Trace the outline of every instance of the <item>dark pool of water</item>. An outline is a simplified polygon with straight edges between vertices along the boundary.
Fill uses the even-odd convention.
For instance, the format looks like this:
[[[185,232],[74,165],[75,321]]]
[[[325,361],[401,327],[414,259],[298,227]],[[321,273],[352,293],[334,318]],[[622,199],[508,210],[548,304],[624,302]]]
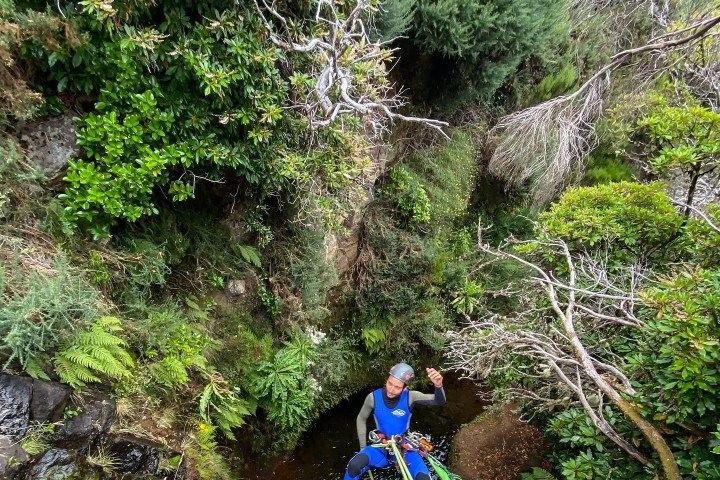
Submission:
[[[357,394],[327,413],[307,432],[298,448],[275,466],[269,478],[273,480],[337,480],[343,477],[348,460],[356,453],[359,448],[355,426],[355,419],[368,392]],[[413,411],[411,430],[420,432],[429,436],[435,448],[434,455],[444,462],[447,457],[452,437],[463,424],[467,423],[481,413],[485,404],[477,396],[478,389],[472,382],[446,377],[445,386],[448,403],[442,407],[417,406]],[[379,480],[397,480],[401,477],[392,467],[381,470],[374,470],[374,479]],[[368,430],[374,428],[371,419],[368,423]]]

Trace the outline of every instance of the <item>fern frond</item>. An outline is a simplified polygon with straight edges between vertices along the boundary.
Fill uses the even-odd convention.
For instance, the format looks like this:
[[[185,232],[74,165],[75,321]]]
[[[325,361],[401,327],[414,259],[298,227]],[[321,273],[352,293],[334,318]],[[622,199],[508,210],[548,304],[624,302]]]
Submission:
[[[150,366],[150,371],[153,377],[156,382],[169,387],[173,387],[179,385],[184,385],[190,380],[185,366],[177,357],[171,356],[166,357],[160,362],[155,363]]]
[[[113,357],[123,365],[127,367],[133,367],[135,364],[134,360],[130,354],[125,349],[120,346],[112,346],[108,347],[108,351],[113,355]]]
[[[207,421],[209,421],[209,413],[208,408],[210,404],[211,397],[214,391],[213,384],[209,383],[204,389],[199,399],[199,412],[202,417]]]
[[[78,335],[73,343],[77,345],[82,345],[103,347],[114,346],[123,346],[127,343],[122,339],[110,333],[103,330],[96,330],[94,329],[90,332],[88,332]]]
[[[119,332],[123,331],[123,328],[121,322],[117,317],[108,316],[104,316],[99,318],[95,321],[93,325],[93,329],[97,328],[104,331],[109,332]]]
[[[261,260],[260,256],[258,252],[255,248],[251,246],[241,245],[237,245],[237,248],[244,260],[258,268],[261,268]]]
[[[83,387],[89,382],[99,382],[100,378],[94,375],[91,370],[73,361],[62,355],[59,354],[55,356],[54,361],[55,370],[60,378],[62,382],[66,383],[76,390]]]
[[[126,368],[134,365],[133,359],[125,349],[126,342],[122,339],[109,332],[122,330],[119,319],[112,317],[102,317],[92,324],[91,331],[77,334],[67,347],[56,354],[54,360],[56,370],[61,380],[75,388],[80,388],[89,382],[101,382],[99,375],[104,375],[116,379],[130,378],[131,372]]]
[[[37,379],[50,380],[50,378],[45,371],[42,365],[37,361],[33,357],[26,363],[25,370],[32,378]]]
[[[63,357],[76,364],[89,368],[98,370],[101,369],[101,363],[90,353],[84,349],[77,346],[72,346],[58,353],[58,355]]]

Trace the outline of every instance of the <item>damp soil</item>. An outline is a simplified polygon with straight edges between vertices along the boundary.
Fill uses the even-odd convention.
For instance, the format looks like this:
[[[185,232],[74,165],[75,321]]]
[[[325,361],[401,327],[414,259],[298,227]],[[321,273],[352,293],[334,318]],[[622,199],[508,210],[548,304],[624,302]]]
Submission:
[[[516,480],[519,474],[536,466],[551,470],[551,466],[543,460],[547,449],[541,432],[533,426],[518,419],[508,405],[499,412],[485,415],[476,421],[461,428],[452,443],[452,470],[464,480]]]

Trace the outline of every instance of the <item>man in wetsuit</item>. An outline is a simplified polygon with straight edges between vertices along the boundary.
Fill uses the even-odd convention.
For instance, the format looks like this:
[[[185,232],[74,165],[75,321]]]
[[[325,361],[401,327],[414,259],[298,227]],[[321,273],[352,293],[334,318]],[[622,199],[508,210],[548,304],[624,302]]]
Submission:
[[[436,388],[433,394],[424,394],[420,392],[408,390],[407,385],[414,379],[414,370],[406,363],[397,363],[390,371],[385,386],[368,394],[357,418],[356,425],[361,451],[350,460],[343,480],[357,480],[370,468],[381,468],[388,465],[388,457],[385,449],[367,446],[366,436],[367,420],[372,412],[375,419],[377,429],[387,437],[405,434],[409,428],[411,413],[415,405],[444,405],[446,401],[442,375],[433,368],[426,368],[427,375]],[[403,457],[414,480],[430,480],[429,471],[422,458],[416,451],[407,451]]]

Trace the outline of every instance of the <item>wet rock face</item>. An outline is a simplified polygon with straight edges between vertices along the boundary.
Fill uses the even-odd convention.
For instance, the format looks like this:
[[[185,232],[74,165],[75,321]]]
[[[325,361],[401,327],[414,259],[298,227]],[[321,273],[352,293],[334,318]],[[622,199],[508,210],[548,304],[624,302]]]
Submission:
[[[115,417],[115,401],[105,394],[98,392],[93,392],[86,395],[82,400],[81,411],[76,417],[66,420],[63,425],[59,426],[56,433],[62,445],[68,448],[81,448],[85,446],[102,433],[106,433],[114,421]]]
[[[32,399],[30,405],[30,415],[31,419],[37,422],[56,422],[62,418],[63,412],[71,393],[71,388],[57,382],[53,382],[35,379],[33,382]]]
[[[25,451],[18,445],[17,441],[12,440],[8,437],[0,436],[0,478],[7,479],[13,478],[23,463],[27,461],[28,457]]]
[[[47,121],[30,126],[20,135],[20,139],[27,152],[28,157],[45,172],[50,180],[54,180],[61,175],[70,159],[79,155],[80,150],[76,143],[76,128],[72,119],[78,115],[73,112],[69,112],[59,117],[53,118]]]
[[[147,475],[148,474],[152,475],[157,472],[160,464],[161,448],[152,444],[135,439],[120,437],[115,437],[110,443],[108,452],[119,461],[119,466],[116,470],[123,473]]]
[[[25,435],[28,425],[30,417],[30,404],[32,393],[32,379],[28,377],[23,377],[0,374],[0,436],[6,436],[12,439],[17,439],[21,438]]]
[[[31,460],[19,444],[19,440],[26,435],[30,422],[41,422],[61,420],[72,390],[61,383],[36,380],[26,377],[0,374],[0,479],[15,480],[94,480],[118,478],[118,474],[127,479],[184,478],[184,471],[160,471],[163,461],[180,455],[163,446],[146,440],[107,434],[115,419],[115,402],[107,394],[95,391],[86,393],[80,403],[78,416],[62,421],[53,434],[45,438],[55,446],[42,455]],[[89,462],[89,453],[104,452],[115,460],[114,472],[104,472]]]
[[[26,477],[29,480],[44,480],[67,479],[76,474],[78,470],[74,463],[74,456],[66,450],[56,449],[51,449],[46,452],[29,471]]]

